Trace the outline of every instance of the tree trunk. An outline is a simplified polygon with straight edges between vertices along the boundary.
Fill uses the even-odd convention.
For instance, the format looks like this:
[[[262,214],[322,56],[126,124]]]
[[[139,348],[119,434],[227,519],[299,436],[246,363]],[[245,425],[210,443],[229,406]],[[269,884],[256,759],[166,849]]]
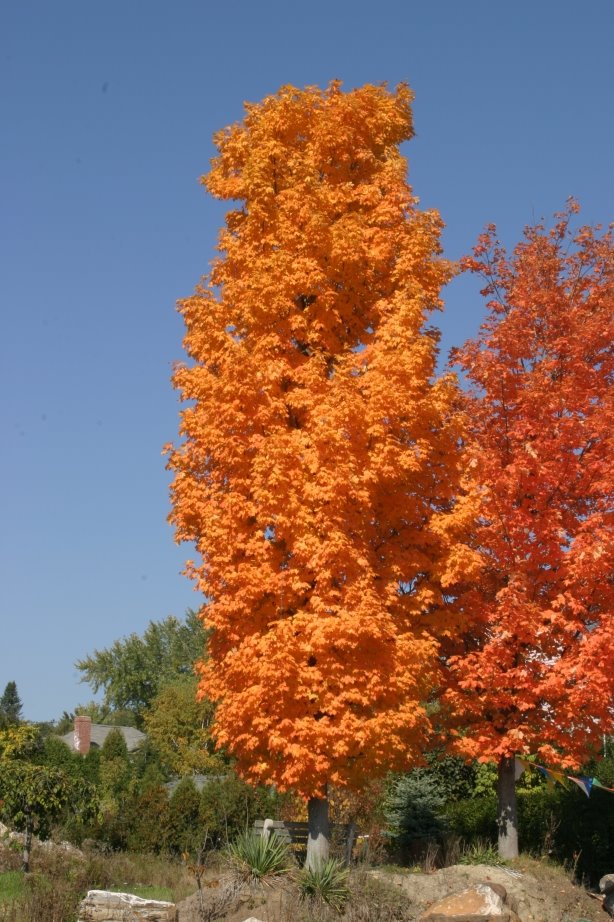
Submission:
[[[309,825],[306,864],[306,868],[314,870],[326,862],[329,856],[330,837],[329,814],[329,803],[327,797],[321,798],[311,798],[308,802],[308,827]]]
[[[30,821],[27,821],[24,836],[24,841],[22,857],[22,866],[21,870],[26,873],[29,872],[30,862],[30,858],[32,843],[32,825]]]
[[[352,821],[348,826],[347,832],[346,849],[346,863],[348,867],[351,866],[353,849],[356,837],[356,824]]]
[[[510,859],[518,857],[518,826],[517,803],[515,781],[515,757],[504,757],[499,761],[497,790],[498,798],[498,813],[497,817],[498,829],[498,849],[500,857],[504,859]]]

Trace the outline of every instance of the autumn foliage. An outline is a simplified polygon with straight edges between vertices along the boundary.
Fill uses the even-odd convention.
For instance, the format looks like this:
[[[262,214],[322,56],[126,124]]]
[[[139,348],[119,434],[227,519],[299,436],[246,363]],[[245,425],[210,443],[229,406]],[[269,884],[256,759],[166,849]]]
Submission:
[[[457,738],[457,748],[466,755],[499,760],[518,754],[537,754],[545,764],[578,767],[601,732],[610,732],[614,705],[614,544],[612,514],[613,404],[612,400],[614,291],[613,282],[614,254],[612,236],[584,226],[574,233],[571,224],[577,208],[572,202],[550,230],[541,224],[526,230],[524,239],[509,256],[490,227],[481,239],[466,267],[484,277],[489,313],[478,337],[456,355],[470,385],[469,405],[474,473],[480,492],[480,509],[473,542],[485,561],[481,578],[462,601],[470,621],[449,670],[453,685],[446,698],[458,725],[464,728]]]
[[[430,724],[424,704],[438,680],[440,640],[459,630],[449,595],[472,566],[473,552],[456,539],[464,532],[467,509],[454,501],[459,482],[461,421],[453,379],[433,380],[437,337],[425,324],[451,271],[440,255],[441,220],[435,211],[420,211],[406,180],[406,164],[398,145],[413,136],[409,89],[366,86],[344,94],[336,82],[327,89],[286,87],[257,105],[246,105],[245,119],[215,136],[218,153],[202,183],[214,197],[237,201],[220,235],[218,259],[193,296],[179,304],[187,329],[184,346],[193,363],[176,369],[173,382],[188,405],[182,412],[181,443],[171,451],[173,519],[178,540],[194,541],[199,557],[188,569],[208,601],[202,613],[211,632],[208,660],[201,665],[201,692],[218,702],[213,734],[234,754],[245,777],[298,791],[307,797],[320,796],[328,783],[359,788],[367,777],[407,765],[421,749]]]

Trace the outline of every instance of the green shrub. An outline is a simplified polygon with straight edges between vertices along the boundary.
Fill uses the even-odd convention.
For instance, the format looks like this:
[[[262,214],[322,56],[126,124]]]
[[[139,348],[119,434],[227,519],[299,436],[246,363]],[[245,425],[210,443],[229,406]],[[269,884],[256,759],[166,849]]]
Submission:
[[[350,895],[349,882],[349,869],[342,863],[334,858],[331,858],[312,869],[306,867],[301,873],[299,879],[299,887],[303,899],[327,905],[340,913]]]
[[[548,854],[562,863],[576,867],[578,876],[594,884],[614,867],[614,797],[610,793],[594,789],[589,799],[575,786],[569,789],[558,787],[553,789],[539,788],[518,793],[520,845],[522,850],[535,854]]]
[[[257,836],[252,831],[246,831],[238,836],[236,840],[227,846],[225,850],[225,855],[234,877],[244,884],[252,886],[258,884],[269,884],[281,876],[288,874],[293,868],[293,862],[286,844],[273,834],[267,837]]]
[[[477,774],[480,766],[476,763],[467,763],[459,757],[450,755],[445,755],[436,750],[426,754],[427,768],[420,771],[428,774],[437,790],[441,792],[446,801],[454,801],[470,797],[475,788]]]
[[[166,848],[171,854],[178,855],[185,853],[191,853],[201,848],[204,832],[200,817],[200,794],[190,778],[183,778],[175,789],[170,799],[167,826],[165,831],[164,842]]]
[[[497,846],[492,843],[493,842],[477,839],[474,842],[464,845],[457,863],[467,865],[487,864],[488,865],[505,863],[499,856]]]
[[[403,844],[407,844],[418,838],[440,838],[446,830],[447,824],[445,813],[445,795],[436,785],[432,776],[428,770],[419,769],[394,779],[387,795],[384,808],[386,819],[389,824],[391,834]]]
[[[170,817],[170,805],[167,789],[162,785],[156,785],[149,788],[139,795],[131,805],[128,817],[129,828],[127,844],[129,849],[133,851],[153,853],[159,853],[164,850],[166,844],[164,835],[164,831],[169,827]]]
[[[274,789],[251,786],[238,777],[233,771],[223,777],[206,783],[202,791],[200,805],[200,823],[202,828],[207,830],[208,838],[212,847],[221,848],[251,827],[255,819],[278,818],[285,796],[277,793]]]
[[[445,811],[449,826],[451,831],[469,843],[477,839],[481,839],[488,842],[496,842],[497,836],[497,802],[495,796],[478,798],[471,798],[446,805]]]

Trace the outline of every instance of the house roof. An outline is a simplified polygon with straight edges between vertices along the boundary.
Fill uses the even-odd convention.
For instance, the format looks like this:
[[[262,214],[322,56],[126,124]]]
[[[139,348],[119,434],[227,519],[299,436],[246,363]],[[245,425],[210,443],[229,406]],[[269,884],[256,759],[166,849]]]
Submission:
[[[91,746],[99,748],[101,747],[109,734],[114,730],[118,730],[122,733],[129,751],[135,750],[146,738],[146,734],[133,727],[98,724],[92,723],[91,728]],[[73,729],[60,737],[71,749],[75,749],[75,734]]]

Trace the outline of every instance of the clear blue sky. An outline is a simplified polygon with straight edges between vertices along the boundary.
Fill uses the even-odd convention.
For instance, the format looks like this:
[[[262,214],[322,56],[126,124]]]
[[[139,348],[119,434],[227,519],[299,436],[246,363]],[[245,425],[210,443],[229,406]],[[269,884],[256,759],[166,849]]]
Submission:
[[[205,195],[196,182],[212,154],[211,133],[241,117],[243,100],[257,101],[285,83],[325,85],[337,76],[349,87],[368,82],[409,82],[414,90],[417,138],[406,147],[412,183],[424,206],[439,208],[447,225],[445,245],[450,258],[467,251],[485,223],[495,221],[505,242],[514,243],[525,224],[559,209],[571,193],[581,201],[584,221],[608,223],[613,217],[614,6],[610,0],[507,2],[492,0],[414,0],[313,2],[157,0],[5,0],[0,9],[1,207],[0,269],[2,410],[0,594],[0,689],[15,679],[29,720],[51,719],[91,698],[90,688],[79,684],[74,660],[172,613],[179,615],[199,601],[180,571],[187,549],[176,548],[166,518],[168,480],[160,450],[177,433],[178,403],[169,383],[170,364],[181,357],[182,326],[173,306],[206,272],[224,209]],[[483,311],[473,284],[463,279],[450,285],[442,325],[444,349],[476,333]]]

